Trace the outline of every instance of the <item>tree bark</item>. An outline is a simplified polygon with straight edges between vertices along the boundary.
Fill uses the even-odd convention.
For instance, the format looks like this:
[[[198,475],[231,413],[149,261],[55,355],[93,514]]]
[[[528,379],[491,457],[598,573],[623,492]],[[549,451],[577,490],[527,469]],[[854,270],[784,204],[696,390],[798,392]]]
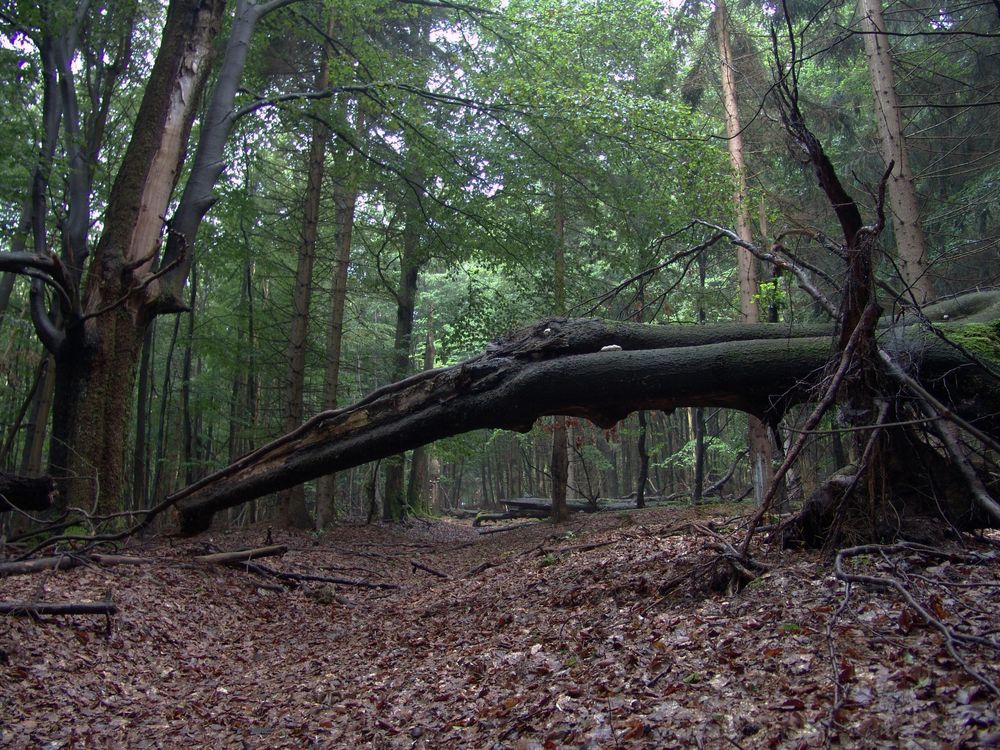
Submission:
[[[286,431],[294,430],[302,422],[309,313],[312,294],[312,279],[315,260],[327,143],[330,135],[329,129],[321,119],[313,123],[307,166],[307,184],[303,207],[303,219],[292,302],[293,309],[286,355],[288,366],[286,381],[286,405],[284,423]],[[314,525],[306,507],[303,485],[296,485],[280,493],[278,519],[283,525],[301,529],[310,528]],[[327,46],[324,42],[321,54],[321,62],[315,85],[316,91],[324,91],[329,85],[329,62]],[[327,35],[333,35],[333,15],[331,11],[327,26]]]
[[[716,6],[716,30],[721,63],[721,77],[726,124],[728,149],[736,183],[734,198],[737,234],[745,242],[752,243],[752,233],[748,205],[748,190],[742,136],[742,124],[739,114],[735,75],[735,63],[732,52],[729,33],[730,19],[724,0],[719,0]],[[753,415],[748,415],[748,442],[750,450],[751,474],[756,503],[761,503],[772,481],[772,448],[766,424]],[[737,264],[740,288],[740,308],[743,321],[751,324],[759,322],[759,311],[755,296],[758,292],[757,260],[746,248],[737,248]]]
[[[814,397],[815,381],[831,357],[831,331],[822,327],[801,328],[791,337],[787,326],[766,324],[665,327],[612,324],[591,320],[553,319],[534,325],[490,346],[486,353],[453,367],[422,373],[377,391],[351,407],[317,415],[296,432],[279,439],[233,465],[174,495],[183,528],[189,532],[204,528],[214,512],[322,474],[382,458],[448,436],[486,427],[527,431],[539,416],[559,414],[584,417],[607,429],[636,409],[668,410],[691,405],[735,408],[762,416],[778,417],[790,405]],[[1000,386],[951,345],[904,318],[881,334],[884,348],[897,355],[920,351],[921,358],[912,362],[923,382],[946,402],[994,432],[999,406]],[[998,316],[996,296],[982,293],[978,305],[967,307],[994,321]],[[622,351],[601,351],[608,345],[622,346]],[[953,312],[962,308],[958,304],[938,309]]]
[[[333,190],[336,209],[336,252],[332,283],[330,317],[327,330],[324,387],[324,409],[334,409],[337,405],[348,279],[355,212],[358,194],[355,171],[355,158],[349,158],[345,169],[346,177],[344,183],[338,183]],[[317,484],[317,527],[321,529],[336,519],[336,488],[335,475],[329,474],[321,478]],[[358,128],[363,128],[363,119],[359,113]]]
[[[886,165],[893,162],[889,188],[889,200],[897,253],[904,282],[919,306],[934,301],[936,295],[929,273],[929,266],[914,178],[904,137],[899,111],[892,57],[880,0],[860,0],[861,22],[875,101],[875,111],[882,156]]]
[[[170,197],[179,176],[184,150],[199,103],[200,92],[211,69],[211,61],[224,7],[222,0],[173,0],[169,7],[160,46],[121,167],[113,185],[104,222],[105,230],[95,248],[80,313],[68,321],[62,335],[48,331],[49,347],[55,350],[57,373],[52,447],[49,454],[53,472],[62,480],[64,499],[70,504],[89,508],[96,501],[102,511],[118,510],[124,493],[124,445],[132,408],[133,387],[143,336],[153,313],[145,294],[133,293],[153,263]],[[86,242],[75,229],[78,223],[71,221],[67,233],[73,263],[82,263]],[[70,211],[75,217],[87,212],[75,204]]]
[[[397,304],[393,354],[393,377],[397,380],[404,378],[410,371],[410,357],[419,269],[422,263],[420,255],[422,230],[424,220],[417,187],[407,186],[405,198],[405,223],[403,233],[403,246],[400,258],[400,279],[396,297]],[[383,501],[383,521],[401,520],[406,514],[406,498],[404,490],[405,456],[401,453],[385,460],[385,479]],[[412,182],[416,186],[423,186],[423,175],[418,173]]]
[[[550,470],[552,485],[551,500],[551,519],[553,523],[565,523],[569,517],[566,501],[569,476],[568,438],[566,420],[557,415],[553,422]],[[553,218],[554,228],[554,288],[553,310],[556,315],[565,314],[566,300],[565,282],[566,272],[566,206],[561,174],[555,178]]]

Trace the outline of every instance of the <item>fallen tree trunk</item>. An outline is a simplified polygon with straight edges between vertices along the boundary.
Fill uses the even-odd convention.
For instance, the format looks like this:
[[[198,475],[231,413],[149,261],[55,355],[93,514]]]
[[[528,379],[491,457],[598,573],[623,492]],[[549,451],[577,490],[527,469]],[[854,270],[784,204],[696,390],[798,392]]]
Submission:
[[[550,509],[546,511],[516,508],[512,510],[501,512],[492,512],[486,511],[478,513],[472,524],[473,527],[478,527],[487,522],[492,522],[521,519],[541,519],[548,518],[551,513]]]
[[[551,499],[545,498],[536,498],[529,497],[525,498],[513,498],[498,500],[498,504],[506,506],[512,510],[538,511],[547,514],[551,514]],[[580,512],[591,513],[602,509],[589,503],[571,500],[567,500],[566,504],[568,512]]]
[[[808,400],[834,350],[831,330],[820,326],[791,330],[782,324],[692,326],[649,326],[586,320],[553,319],[528,327],[490,346],[485,353],[453,367],[428,371],[380,389],[353,406],[319,414],[297,429],[167,499],[176,504],[183,532],[193,533],[207,528],[215,512],[313,478],[408,450],[442,438],[483,427],[527,431],[541,415],[581,416],[609,428],[636,409],[670,410],[684,405],[735,408],[769,419],[778,419],[789,405]],[[942,337],[902,317],[894,327],[880,330],[880,345],[906,363],[930,390],[969,418],[1000,413],[1000,383]],[[981,294],[963,307],[952,301],[937,310],[939,315],[971,314],[991,321],[997,319],[998,296]]]
[[[105,615],[110,616],[117,613],[117,609],[113,602],[74,602],[58,603],[34,602],[0,602],[0,614],[31,616],[49,615],[56,616],[87,614],[85,615]]]
[[[49,476],[35,477],[27,477],[0,472],[0,511],[8,511],[14,509],[29,511],[38,511],[48,509],[52,504],[55,492],[53,479]]]
[[[264,547],[235,551],[214,553],[196,556],[195,561],[212,564],[225,564],[242,563],[268,556],[282,556],[288,551],[287,545],[272,545]]]

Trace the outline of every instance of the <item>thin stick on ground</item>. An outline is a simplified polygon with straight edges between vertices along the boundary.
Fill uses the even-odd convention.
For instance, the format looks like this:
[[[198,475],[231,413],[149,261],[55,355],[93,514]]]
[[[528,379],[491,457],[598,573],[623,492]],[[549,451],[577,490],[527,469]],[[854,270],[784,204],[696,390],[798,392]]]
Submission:
[[[847,558],[863,555],[880,555],[887,559],[889,555],[902,552],[914,552],[947,556],[944,552],[930,547],[908,543],[901,543],[892,545],[884,545],[872,544],[846,548],[839,551],[835,559],[835,574],[838,579],[848,583],[856,583],[894,590],[912,610],[918,613],[928,625],[936,629],[943,637],[946,650],[962,669],[1000,699],[1000,688],[991,680],[968,664],[957,651],[956,642],[964,642],[990,646],[1000,651],[1000,644],[989,639],[956,632],[923,606],[897,578],[850,573],[845,570],[844,563]]]

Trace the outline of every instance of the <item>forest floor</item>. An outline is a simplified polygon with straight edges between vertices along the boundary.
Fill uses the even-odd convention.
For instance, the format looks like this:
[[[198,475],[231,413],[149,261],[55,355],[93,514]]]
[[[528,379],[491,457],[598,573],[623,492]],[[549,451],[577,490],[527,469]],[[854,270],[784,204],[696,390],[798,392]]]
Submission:
[[[829,556],[759,547],[753,555],[770,569],[739,592],[705,591],[720,538],[738,539],[740,519],[722,515],[732,507],[579,514],[563,527],[533,522],[491,535],[457,521],[416,522],[408,526],[343,526],[321,536],[275,532],[272,541],[290,546],[285,556],[258,561],[284,571],[398,586],[381,589],[310,581],[290,589],[240,569],[194,562],[192,555],[262,545],[267,528],[133,541],[122,552],[152,559],[148,564],[83,567],[0,579],[1,601],[98,601],[110,596],[119,611],[108,621],[102,616],[13,617],[0,619],[0,746],[11,748],[155,748],[796,748],[801,747],[968,748],[1000,745],[1000,700],[968,670],[995,684],[1000,680],[999,652],[984,644],[955,643],[958,662],[942,637],[894,592],[854,585],[848,597]],[[957,633],[996,639],[1000,622],[1000,546],[995,538],[967,542],[950,556],[871,554],[850,559],[852,571],[905,581],[929,612]],[[413,561],[449,576],[445,579],[414,566]]]

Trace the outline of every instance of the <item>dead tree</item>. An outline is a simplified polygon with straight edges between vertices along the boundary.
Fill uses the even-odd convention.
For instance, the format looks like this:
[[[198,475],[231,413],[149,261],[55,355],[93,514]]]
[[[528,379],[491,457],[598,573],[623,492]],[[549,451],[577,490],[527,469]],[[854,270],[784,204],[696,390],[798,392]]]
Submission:
[[[481,428],[503,428],[526,432],[540,416],[559,414],[584,417],[607,428],[638,408],[667,410],[690,405],[737,408],[776,422],[791,405],[812,400],[829,361],[838,354],[835,331],[828,327],[808,327],[792,331],[780,324],[659,327],[591,320],[554,319],[535,324],[491,345],[484,354],[452,367],[425,372],[376,391],[353,406],[318,414],[299,428],[167,499],[176,505],[183,530],[191,534],[208,527],[214,513],[287,486],[416,447],[447,436]],[[980,293],[930,307],[924,313],[937,324],[930,330],[915,316],[903,315],[890,327],[879,328],[879,345],[897,360],[907,361],[911,374],[963,419],[976,422],[985,433],[996,434],[1000,383],[986,368],[977,365],[947,337],[960,340],[970,325],[987,329],[978,321],[1000,321],[1000,294]],[[954,493],[951,521],[966,528],[991,522],[960,493]]]

